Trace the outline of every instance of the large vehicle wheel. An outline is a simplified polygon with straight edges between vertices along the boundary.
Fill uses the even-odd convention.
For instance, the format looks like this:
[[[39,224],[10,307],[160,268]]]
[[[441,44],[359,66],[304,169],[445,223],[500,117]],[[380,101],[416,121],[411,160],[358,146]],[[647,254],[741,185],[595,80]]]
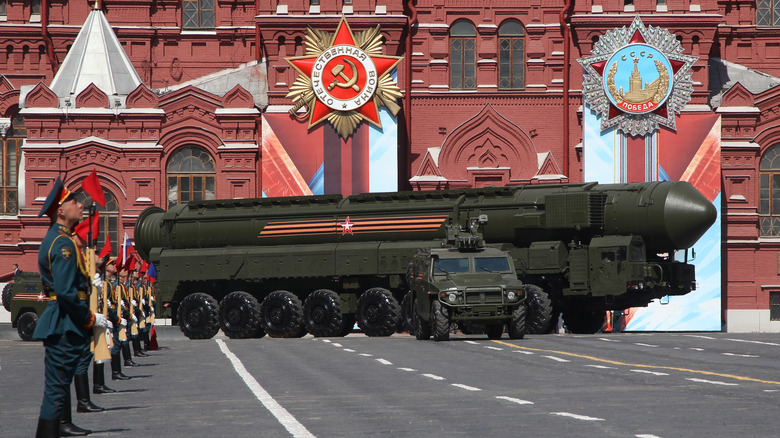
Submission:
[[[29,341],[33,340],[33,334],[37,324],[38,318],[37,314],[33,312],[26,312],[19,316],[17,323],[17,330],[20,337],[23,341]]]
[[[228,294],[220,303],[219,316],[220,326],[225,335],[232,339],[241,339],[254,337],[258,327],[261,323],[260,319],[260,306],[257,300],[253,296],[246,292],[240,291],[236,291]]]
[[[523,339],[526,333],[527,325],[527,310],[526,306],[521,304],[514,310],[513,314],[512,319],[508,325],[508,332],[510,339]]]
[[[593,334],[597,332],[603,327],[605,319],[605,311],[579,311],[577,312],[565,310],[563,318],[566,326],[571,333],[578,334]]]
[[[299,298],[289,291],[280,290],[271,293],[264,299],[261,305],[261,311],[264,331],[271,337],[278,338],[287,338],[298,337],[303,329],[303,306]]]
[[[504,330],[504,324],[499,324],[495,325],[486,325],[486,333],[489,339],[496,340],[501,338]]]
[[[400,307],[396,300],[389,291],[383,288],[373,288],[366,291],[359,297],[357,305],[357,321],[360,328],[366,335],[371,337],[392,335],[395,331],[400,314]]]
[[[340,298],[336,292],[326,289],[319,289],[310,294],[306,299],[303,306],[306,329],[315,337],[337,337],[343,332],[344,320],[341,310],[340,302]]]
[[[414,334],[415,330],[414,314],[416,311],[416,309],[412,307],[414,303],[414,293],[410,291],[406,294],[402,300],[401,307],[401,315],[400,321],[401,331],[405,331],[410,334]]]
[[[10,307],[11,297],[12,299],[11,293],[11,289],[13,285],[13,283],[7,283],[4,287],[2,293],[2,304],[6,311],[11,311]]]
[[[450,313],[448,308],[442,305],[442,303],[437,299],[432,302],[431,309],[431,322],[433,334],[433,341],[445,341],[449,339],[450,332],[452,325],[450,318]]]
[[[414,334],[417,340],[426,340],[430,339],[432,332],[431,321],[426,321],[421,318],[418,312],[417,307],[417,301],[415,297],[412,302],[412,317],[414,328]]]
[[[185,297],[178,306],[177,318],[180,329],[184,335],[190,339],[210,339],[214,337],[220,329],[219,324],[219,306],[216,300],[209,295],[204,293],[194,293]]]
[[[552,303],[547,293],[540,287],[533,285],[525,285],[527,297],[525,303],[527,310],[526,318],[527,322],[526,333],[531,334],[544,334],[549,333],[552,329],[553,324],[552,317],[553,312]]]

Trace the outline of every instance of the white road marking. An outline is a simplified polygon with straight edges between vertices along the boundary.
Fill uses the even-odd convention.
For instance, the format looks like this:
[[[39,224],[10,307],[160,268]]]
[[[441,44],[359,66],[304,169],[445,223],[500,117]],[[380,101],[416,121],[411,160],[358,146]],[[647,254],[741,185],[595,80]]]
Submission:
[[[606,366],[602,365],[598,365],[590,364],[591,365],[586,365],[584,366],[591,367],[601,369],[618,369],[615,367]]]
[[[657,345],[648,344],[640,343],[634,343],[634,345],[648,347],[656,348],[659,346]]]
[[[238,357],[232,353],[222,339],[215,339],[221,350],[231,362],[235,370],[256,397],[263,405],[294,437],[309,438],[316,437],[310,432],[300,423],[268,393],[246,369]]]
[[[333,341],[326,339],[321,340],[326,343],[330,343]]]
[[[576,414],[565,412],[552,412],[551,415],[555,415],[573,418],[576,419],[586,421],[604,421],[604,419],[600,418],[587,416]]]
[[[378,358],[375,360],[385,365],[392,365],[392,363],[391,362],[386,360],[382,358]]]
[[[350,352],[355,352],[355,350],[346,348],[342,350],[345,350],[343,351]]]
[[[502,351],[503,349],[503,348],[491,346],[485,346],[486,349],[496,350],[498,351]]]
[[[780,390],[774,390],[766,389],[768,390],[764,390],[764,392],[776,392],[780,391]]]
[[[520,350],[516,350],[515,352],[520,354],[531,355],[536,354],[533,352]]]
[[[605,338],[597,338],[600,340],[608,342],[622,342],[619,340]]]
[[[530,401],[515,398],[506,396],[496,396],[497,400],[498,399],[509,401],[518,404],[524,405],[529,404],[533,405],[534,403]]]
[[[445,380],[445,378],[437,375],[431,374],[423,374],[421,375],[432,379],[442,381],[440,380]]]
[[[361,353],[358,355],[366,357],[370,357],[374,356],[371,354],[365,353]]]
[[[747,340],[729,338],[724,339],[727,340],[737,342],[751,343],[764,345],[775,346],[780,346],[780,344],[776,343],[764,342],[763,341]]]
[[[743,354],[728,353],[726,352],[727,353],[722,353],[723,355],[739,357],[752,358],[756,358],[761,357],[757,355]]]
[[[400,367],[397,369],[408,372],[412,372],[417,371],[417,370],[410,368],[402,367]]]
[[[335,342],[331,344],[335,347],[341,347],[343,346],[339,343],[335,343]]]
[[[468,340],[467,340],[463,342],[470,344],[479,345],[479,342]]]
[[[565,359],[554,356],[549,356],[542,356],[544,357],[555,361],[562,362],[572,362],[569,360]]]
[[[701,335],[682,335],[685,336],[697,338],[704,339],[708,339],[713,340],[717,338],[708,336]]]
[[[637,438],[662,438],[658,436],[651,434],[638,434],[634,436]]]
[[[702,348],[690,347],[689,349],[697,351],[704,351],[704,349]]]
[[[738,386],[738,384],[736,383],[732,383],[719,381],[715,381],[703,379],[693,378],[686,378],[686,381],[687,380],[700,383],[706,383],[718,385],[731,386]]]
[[[462,384],[454,383],[453,382],[452,386],[460,388],[465,390],[472,391],[481,391],[481,389],[479,388],[474,387]]]
[[[667,373],[652,371],[640,369],[633,369],[631,370],[632,372],[650,374],[658,376],[668,376],[669,374]]]

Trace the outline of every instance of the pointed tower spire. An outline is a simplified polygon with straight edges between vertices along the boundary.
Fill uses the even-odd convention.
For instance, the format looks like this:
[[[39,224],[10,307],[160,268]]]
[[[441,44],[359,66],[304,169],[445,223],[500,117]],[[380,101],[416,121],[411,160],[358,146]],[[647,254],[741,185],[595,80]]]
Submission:
[[[116,95],[125,96],[134,90],[142,81],[121,45],[101,9],[101,0],[96,0],[94,6],[51,84],[50,89],[55,92],[60,99],[69,97],[73,98],[92,83],[109,96]]]

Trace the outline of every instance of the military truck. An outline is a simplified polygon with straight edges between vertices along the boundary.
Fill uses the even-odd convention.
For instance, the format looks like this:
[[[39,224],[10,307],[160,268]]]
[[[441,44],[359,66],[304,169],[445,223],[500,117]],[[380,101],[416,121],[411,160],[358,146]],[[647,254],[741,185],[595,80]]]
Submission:
[[[448,340],[453,323],[464,325],[468,323],[485,325],[488,338],[499,340],[507,324],[510,339],[522,339],[526,331],[526,288],[532,286],[523,284],[517,277],[512,257],[505,251],[487,247],[471,250],[451,249],[423,249],[414,256],[408,268],[407,277],[410,292],[404,299],[405,310],[411,317],[412,332],[419,341],[433,337],[434,341]]]
[[[481,231],[485,244],[510,252],[523,283],[541,287],[537,294],[528,293],[528,332],[548,330],[553,310],[563,312],[566,324],[573,332],[594,333],[602,324],[604,311],[647,305],[651,300],[668,295],[684,295],[695,288],[695,266],[675,257],[677,250],[686,252],[716,220],[716,208],[687,181],[599,185],[595,183],[517,186],[476,189],[273,198],[195,201],[165,210],[153,206],[138,215],[134,236],[138,253],[157,267],[158,312],[172,318],[189,338],[211,338],[221,328],[229,337],[298,336],[308,331],[318,336],[337,336],[356,318],[363,331],[370,336],[389,336],[398,324],[399,302],[407,292],[406,267],[420,248],[440,248],[469,235],[481,216],[488,218]],[[601,257],[604,252],[616,255],[611,265]]]
[[[22,272],[20,277],[14,282],[5,285],[2,294],[2,300],[4,308],[11,313],[11,319],[12,327],[16,328],[21,339],[25,341],[32,341],[32,336],[39,317],[43,312],[49,303],[49,299],[48,295],[44,294],[40,274],[33,272]]]

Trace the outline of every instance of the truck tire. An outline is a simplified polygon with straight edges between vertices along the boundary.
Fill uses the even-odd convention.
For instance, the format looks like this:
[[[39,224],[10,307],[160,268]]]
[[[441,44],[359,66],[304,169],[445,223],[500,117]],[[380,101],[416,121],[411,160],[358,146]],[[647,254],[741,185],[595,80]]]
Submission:
[[[360,328],[366,335],[371,337],[392,335],[395,331],[400,314],[400,307],[396,300],[389,291],[383,288],[371,288],[361,294],[358,300],[357,307],[357,321]]]
[[[232,339],[241,339],[254,337],[260,322],[260,315],[259,304],[255,297],[246,292],[240,291],[235,291],[230,293],[221,300],[219,311],[219,319],[220,327],[225,335]]]
[[[488,338],[492,340],[496,340],[501,338],[504,330],[504,324],[498,324],[496,325],[486,325],[485,330]]]
[[[523,339],[526,333],[527,325],[527,310],[526,306],[521,304],[514,310],[513,314],[512,319],[508,325],[508,332],[510,339]]]
[[[13,283],[7,283],[4,287],[2,293],[2,304],[6,311],[11,311],[10,307],[11,297],[12,299],[11,293],[11,289],[13,285]]]
[[[264,299],[261,305],[261,311],[263,324],[263,328],[270,337],[279,338],[290,338],[297,337],[300,333],[304,326],[303,319],[303,305],[296,295],[288,291],[283,290],[279,290],[271,293]]]
[[[449,308],[443,306],[441,302],[437,299],[432,302],[431,309],[431,322],[433,334],[433,341],[446,341],[449,339],[450,331],[452,327],[450,316]]]
[[[566,326],[569,331],[574,334],[593,334],[598,332],[603,326],[605,319],[605,311],[570,311],[564,310],[563,320]]]
[[[426,321],[421,318],[417,310],[417,303],[416,298],[413,298],[411,306],[411,317],[413,321],[414,329],[414,334],[417,340],[426,340],[430,339],[432,332],[431,325],[431,321]]]
[[[19,316],[17,323],[17,330],[20,337],[23,341],[33,341],[33,334],[37,324],[38,319],[38,315],[33,312],[26,312]]]
[[[402,327],[400,331],[405,331],[410,334],[414,334],[415,330],[415,326],[413,316],[415,310],[412,306],[414,301],[413,292],[409,291],[402,300],[401,305],[401,311],[400,326]]]
[[[193,293],[185,297],[178,306],[177,318],[180,329],[184,335],[190,339],[211,339],[219,332],[219,306],[216,300],[209,295],[204,293]]]
[[[540,287],[533,285],[525,285],[527,297],[525,303],[527,309],[526,320],[527,320],[526,333],[531,334],[544,334],[549,333],[552,329],[552,313],[553,315],[552,303],[547,293]]]
[[[306,299],[303,306],[305,326],[309,333],[316,337],[337,337],[343,332],[344,320],[340,307],[340,298],[336,292],[326,289],[319,289],[310,294]]]

